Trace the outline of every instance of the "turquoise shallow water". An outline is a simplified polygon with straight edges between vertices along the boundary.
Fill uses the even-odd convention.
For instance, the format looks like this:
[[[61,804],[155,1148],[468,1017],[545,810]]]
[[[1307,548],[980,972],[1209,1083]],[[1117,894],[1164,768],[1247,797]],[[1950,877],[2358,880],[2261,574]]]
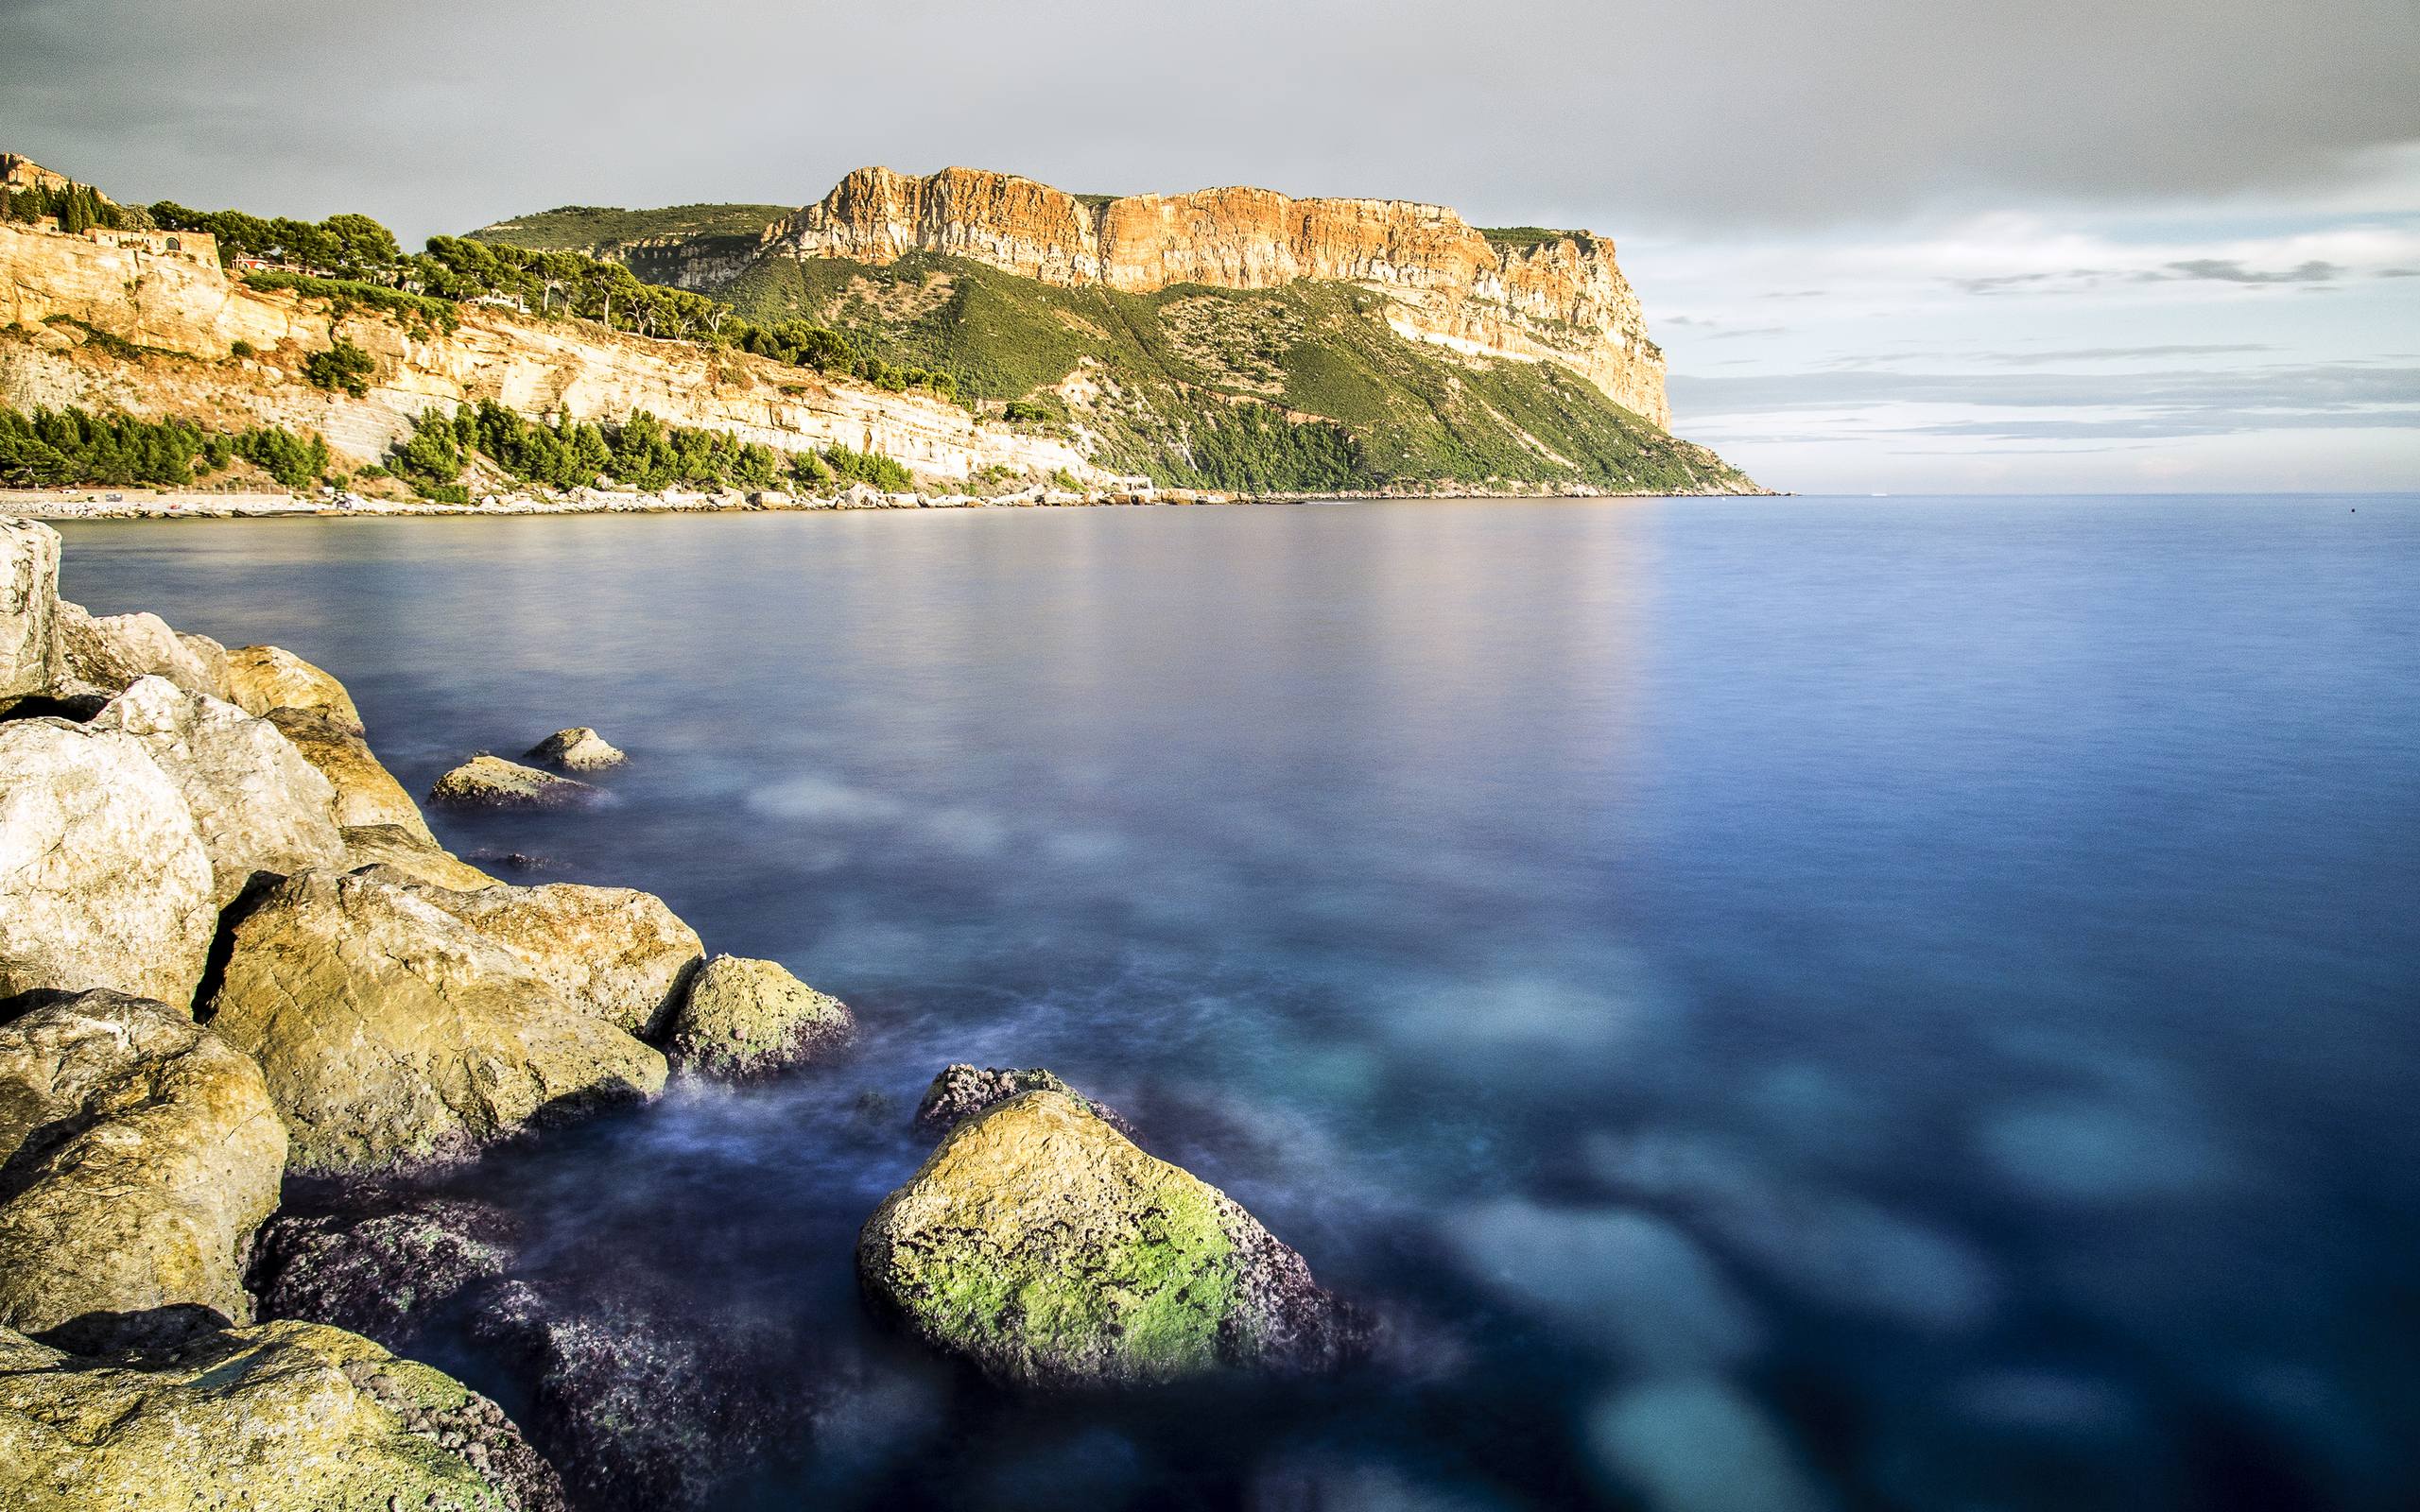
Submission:
[[[735,1319],[815,1389],[717,1505],[1435,1507],[2399,1507],[2420,1477],[2420,496],[1374,503],[1295,507],[613,519],[69,525],[65,591],[99,612],[144,608],[232,643],[274,640],[345,678],[387,762],[416,790],[474,748],[513,753],[562,724],[593,723],[634,757],[592,814],[438,823],[456,848],[544,853],[553,877],[660,891],[718,949],[774,957],[856,1005],[869,1032],[847,1062],[746,1094],[686,1092],[489,1163],[459,1184],[514,1206],[543,1236],[530,1267],[634,1279],[679,1319]],[[903,1355],[861,1317],[847,1262],[854,1228],[923,1153],[903,1125],[922,1083],[948,1059],[1049,1066],[1132,1115],[1152,1148],[1221,1184],[1393,1326],[1386,1367],[1303,1390],[1242,1386],[1021,1408]],[[510,1370],[464,1337],[443,1360],[510,1400]]]

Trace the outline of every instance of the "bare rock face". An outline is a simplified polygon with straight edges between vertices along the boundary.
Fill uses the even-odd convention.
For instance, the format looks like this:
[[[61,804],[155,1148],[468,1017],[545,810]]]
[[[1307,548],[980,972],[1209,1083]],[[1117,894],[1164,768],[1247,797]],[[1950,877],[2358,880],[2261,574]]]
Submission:
[[[357,734],[363,731],[362,720],[347,691],[335,677],[292,653],[272,645],[251,645],[225,652],[228,700],[258,717],[282,707],[320,712]]]
[[[1305,1263],[1224,1194],[1136,1147],[1075,1097],[1058,1091],[1025,1091],[956,1126],[908,1184],[892,1194],[860,1231],[858,1275],[870,1297],[930,1347],[968,1362],[999,1383],[1025,1387],[1093,1387],[1166,1382],[1227,1368],[1306,1371],[1340,1365],[1361,1346],[1364,1331],[1352,1311],[1315,1284]]]
[[[430,793],[431,802],[459,808],[538,809],[572,806],[594,799],[597,790],[584,783],[483,753],[441,775]]]
[[[625,753],[605,741],[592,727],[574,727],[555,732],[527,753],[527,759],[544,765],[573,771],[600,769],[623,764],[627,759]]]
[[[147,1349],[74,1355],[0,1328],[0,1503],[18,1512],[187,1512],[206,1506],[249,1512],[390,1512],[397,1507],[562,1512],[561,1482],[493,1403],[439,1372],[340,1330],[298,1321],[226,1330],[199,1326]]]
[[[918,1128],[943,1133],[998,1103],[1027,1091],[1046,1091],[1067,1095],[1131,1140],[1134,1130],[1118,1112],[1080,1093],[1048,1070],[1040,1068],[979,1068],[968,1063],[954,1063],[938,1074],[919,1103],[912,1121]]]
[[[378,761],[357,728],[324,710],[282,706],[268,711],[265,716],[334,789],[334,821],[341,828],[394,825],[436,845],[420,810],[403,786]]]
[[[416,882],[449,890],[465,891],[502,885],[499,880],[454,855],[424,835],[397,824],[353,826],[340,831],[345,846],[344,870],[353,870],[374,866],[389,867]]]
[[[182,794],[138,740],[124,733],[46,719],[0,723],[0,998],[38,988],[112,988],[176,1004],[189,1004],[201,976],[216,920],[213,865]]]
[[[1388,300],[1390,324],[1406,335],[1520,360],[1555,360],[1588,377],[1611,398],[1662,426],[1668,426],[1663,352],[1648,336],[1643,309],[1617,266],[1612,241],[1583,231],[1491,238],[1444,207],[1393,200],[1291,198],[1261,188],[1220,188],[1170,196],[1146,195],[1092,202],[1018,176],[954,167],[921,178],[869,167],[849,174],[825,198],[768,228],[767,244],[796,255],[839,257],[885,265],[918,249],[962,257],[1048,283],[1149,292],[1186,284],[1242,289],[1274,288],[1300,279],[1353,283]]]
[[[44,694],[56,679],[57,662],[55,628],[60,539],[54,529],[37,523],[0,517],[0,709],[25,697]]]
[[[684,981],[704,954],[700,936],[656,896],[633,889],[551,883],[531,888],[500,885],[471,892],[426,891],[426,900],[509,952],[567,1004],[640,1037],[654,1037],[670,1014]]]
[[[216,698],[187,693],[161,677],[145,677],[130,686],[91,721],[95,730],[118,731],[138,741],[182,794],[214,867],[214,902],[222,908],[242,892],[255,871],[281,875],[340,862],[344,847],[334,817],[336,795],[327,782],[274,726]]]
[[[250,1320],[252,1303],[242,1283],[241,1255],[256,1228],[277,1206],[288,1143],[256,1064],[184,1013],[156,1002],[96,989],[52,1002],[0,1026],[0,1325],[42,1332],[89,1313],[134,1312],[178,1304],[197,1304],[236,1321]]]
[[[663,1056],[594,1014],[567,1002],[519,955],[440,905],[461,898],[375,870],[350,874],[302,872],[268,889],[234,927],[224,976],[212,1001],[212,1027],[257,1059],[292,1137],[291,1167],[300,1172],[340,1174],[407,1168],[458,1160],[538,1119],[659,1093],[667,1074]]]
[[[207,638],[182,636],[157,615],[146,612],[95,617],[73,602],[60,600],[55,628],[60,649],[61,687],[70,690],[89,689],[115,696],[141,678],[157,675],[187,692],[223,698],[225,692],[225,650]]]
[[[665,1045],[675,1065],[717,1079],[745,1079],[812,1060],[845,1041],[855,1030],[855,1018],[839,1000],[811,988],[775,962],[723,954],[712,957],[694,974]]]

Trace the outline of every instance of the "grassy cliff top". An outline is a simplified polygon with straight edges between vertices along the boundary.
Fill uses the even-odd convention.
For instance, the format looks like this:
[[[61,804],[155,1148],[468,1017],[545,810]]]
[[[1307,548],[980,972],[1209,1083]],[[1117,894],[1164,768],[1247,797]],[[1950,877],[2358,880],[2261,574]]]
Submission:
[[[762,204],[693,204],[644,210],[589,206],[567,206],[496,222],[469,232],[470,238],[510,244],[535,249],[586,251],[600,245],[658,237],[755,234],[770,222],[791,213],[795,207]]]

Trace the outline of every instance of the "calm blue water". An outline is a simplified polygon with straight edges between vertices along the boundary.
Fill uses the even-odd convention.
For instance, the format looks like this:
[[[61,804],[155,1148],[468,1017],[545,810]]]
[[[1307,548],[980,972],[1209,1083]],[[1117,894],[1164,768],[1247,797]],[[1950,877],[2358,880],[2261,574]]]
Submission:
[[[805,1448],[733,1484],[726,1506],[1649,1507],[1669,1512],[1863,1508],[2381,1508],[2410,1505],[2420,1467],[2420,496],[2339,498],[1374,503],[1274,508],[70,526],[65,591],[100,611],[146,608],[226,641],[283,643],[346,679],[388,763],[417,791],[459,757],[589,722],[633,754],[610,808],[567,817],[437,821],[456,849],[543,852],[562,878],[661,892],[719,950],[775,957],[856,1007],[869,1035],[846,1063],[752,1093],[691,1092],[491,1163],[467,1184],[515,1205],[544,1237],[531,1265],[610,1273],[769,1341],[815,1382],[815,1410],[777,1436]],[[923,1154],[902,1126],[925,1080],[947,1060],[1047,1065],[1131,1113],[1152,1148],[1225,1186],[1338,1284],[1393,1319],[1386,1366],[1339,1383],[1018,1407],[903,1355],[861,1320],[848,1265],[854,1228]],[[465,1343],[448,1361],[482,1382],[497,1368]]]

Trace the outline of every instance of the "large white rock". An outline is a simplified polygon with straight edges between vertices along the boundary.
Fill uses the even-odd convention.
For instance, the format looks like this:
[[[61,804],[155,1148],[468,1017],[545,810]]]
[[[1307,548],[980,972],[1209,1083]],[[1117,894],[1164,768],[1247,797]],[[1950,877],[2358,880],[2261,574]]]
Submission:
[[[234,899],[256,871],[286,876],[308,868],[336,866],[345,853],[335,815],[337,795],[328,781],[273,725],[216,698],[187,693],[160,677],[138,679],[93,719],[93,728],[122,732],[139,741],[182,793],[213,864],[213,899],[221,908]]]
[[[59,678],[62,691],[95,691],[114,696],[145,676],[158,676],[189,692],[221,697],[225,696],[225,650],[206,638],[182,636],[156,614],[143,612],[96,617],[71,601],[60,600],[55,627],[60,657]]]
[[[55,623],[60,541],[55,529],[31,522],[0,517],[0,706],[46,691],[55,678]]]
[[[177,1005],[189,1005],[201,975],[216,919],[212,863],[183,796],[138,740],[118,731],[39,718],[0,724],[0,998],[35,988],[111,988]]]

